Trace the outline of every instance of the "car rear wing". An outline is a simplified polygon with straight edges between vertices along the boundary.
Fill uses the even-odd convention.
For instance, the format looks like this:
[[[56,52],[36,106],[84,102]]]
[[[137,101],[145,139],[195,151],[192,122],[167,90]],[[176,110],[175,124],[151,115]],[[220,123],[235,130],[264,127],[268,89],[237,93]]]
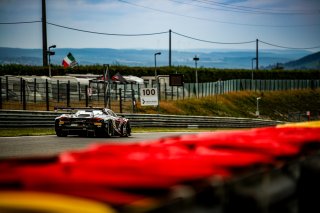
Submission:
[[[95,110],[106,110],[106,108],[96,107],[61,107],[55,106],[54,109],[55,112],[60,111],[67,111],[82,110],[90,111]]]

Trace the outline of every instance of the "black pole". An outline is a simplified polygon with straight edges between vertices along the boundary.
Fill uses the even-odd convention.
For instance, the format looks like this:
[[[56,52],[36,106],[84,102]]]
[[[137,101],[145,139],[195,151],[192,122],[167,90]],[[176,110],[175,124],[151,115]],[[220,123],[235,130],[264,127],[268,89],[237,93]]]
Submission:
[[[119,102],[120,108],[120,113],[122,113],[122,90],[123,89],[119,88],[119,100],[120,104]]]
[[[185,99],[185,95],[184,86],[184,82],[182,86],[183,94],[183,101]]]
[[[164,89],[165,101],[167,101],[167,85],[168,84],[164,83]]]
[[[259,68],[259,46],[258,45],[259,41],[260,40],[256,39],[256,70],[260,69]]]
[[[48,66],[47,51],[47,37],[46,16],[46,0],[42,0],[42,37],[43,49],[42,48],[43,55],[43,66]]]
[[[6,89],[6,101],[10,100],[9,99],[9,93],[8,95],[9,87],[9,83],[8,76],[6,76],[6,87],[5,85]]]
[[[106,75],[106,70],[105,66],[106,66],[104,63],[103,67],[103,71],[104,81],[104,106],[106,109],[107,103],[107,92],[106,89],[107,91],[106,80],[107,76]]]
[[[49,86],[48,79],[46,79],[46,110],[49,111]]]
[[[112,84],[110,75],[109,64],[107,64],[107,71],[108,85],[108,106],[110,110],[111,108],[111,86]]]
[[[57,100],[58,104],[60,100],[60,89],[59,80],[57,80]]]
[[[24,79],[20,78],[20,101],[23,102],[23,80]]]
[[[66,86],[67,86],[67,107],[70,107],[70,82],[69,80]]]
[[[171,67],[171,32],[172,32],[170,28],[169,33],[169,67]]]
[[[81,100],[81,85],[79,81],[78,83],[78,93],[79,103]]]
[[[178,88],[180,87],[176,86],[177,90],[177,100],[179,100],[179,92]]]
[[[89,86],[85,85],[85,95],[86,93],[85,97],[86,107],[88,107],[88,87]]]
[[[2,109],[2,95],[1,93],[0,100],[0,109]],[[2,78],[0,78],[0,89],[2,90]],[[2,91],[0,92],[2,93]]]
[[[22,80],[22,96],[23,106],[23,110],[26,110],[26,97],[25,84],[25,80]]]
[[[131,81],[131,97],[132,109],[132,113],[136,112],[135,111],[135,94],[133,88],[133,84]]]
[[[36,103],[36,94],[37,92],[36,87],[37,89],[36,84],[37,86],[36,78],[34,78],[34,89],[33,87],[34,91],[34,103]]]
[[[158,90],[157,88],[158,96],[158,100],[160,103],[161,99],[161,85],[159,81],[158,84],[158,88],[157,86]]]

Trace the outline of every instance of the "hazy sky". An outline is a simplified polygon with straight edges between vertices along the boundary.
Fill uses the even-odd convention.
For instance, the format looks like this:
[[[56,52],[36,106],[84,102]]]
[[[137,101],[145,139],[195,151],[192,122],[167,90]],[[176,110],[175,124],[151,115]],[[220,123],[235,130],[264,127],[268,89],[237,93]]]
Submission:
[[[47,22],[48,46],[56,44],[58,48],[113,48],[168,49],[169,28],[173,31],[172,38],[172,49],[196,49],[200,48],[217,49],[255,49],[255,43],[241,44],[216,44],[211,42],[233,43],[254,41],[257,39],[272,44],[289,47],[302,48],[320,46],[320,0],[47,0]],[[37,48],[42,48],[41,18],[41,0],[0,0],[0,47]],[[147,36],[125,36],[123,35],[158,33],[164,33]],[[260,42],[260,48],[273,49],[274,47]],[[64,27],[100,33],[99,34],[82,32],[64,28]],[[197,41],[180,35],[186,36],[210,42]],[[21,24],[16,22],[32,22],[36,23]],[[105,35],[107,34],[121,34],[119,35]],[[319,48],[312,51],[320,51]]]

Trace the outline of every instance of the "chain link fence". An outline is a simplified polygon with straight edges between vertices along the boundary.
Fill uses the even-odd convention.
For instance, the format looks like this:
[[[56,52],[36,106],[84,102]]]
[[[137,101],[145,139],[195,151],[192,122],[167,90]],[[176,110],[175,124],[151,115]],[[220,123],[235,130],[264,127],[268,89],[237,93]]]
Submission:
[[[157,85],[150,82],[142,84],[122,84],[114,82],[109,83],[106,81],[99,80],[78,78],[67,76],[54,77],[50,78],[45,76],[0,76],[0,82],[1,90],[0,109],[33,110],[41,110],[52,111],[56,106],[63,107],[87,107],[91,106],[100,107],[107,107],[112,109],[116,112],[125,113],[134,113],[138,102],[140,101],[140,88],[146,88],[157,87]],[[169,84],[164,82],[158,84],[159,100],[163,100],[167,101],[197,97],[203,97],[223,94],[231,92],[247,90],[256,91],[274,91],[278,90],[311,89],[320,88],[320,80],[267,80],[238,79],[203,83],[184,83],[183,86],[169,86]]]

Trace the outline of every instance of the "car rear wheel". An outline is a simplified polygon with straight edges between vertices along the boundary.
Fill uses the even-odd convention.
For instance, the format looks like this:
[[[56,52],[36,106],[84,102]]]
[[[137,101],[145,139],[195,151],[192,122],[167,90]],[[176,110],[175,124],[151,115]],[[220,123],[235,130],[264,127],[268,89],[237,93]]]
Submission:
[[[112,135],[112,125],[110,121],[109,120],[107,125],[106,123],[105,132],[105,137],[111,137]]]
[[[59,137],[66,137],[67,135],[67,133],[62,131],[63,130],[56,130],[56,135]]]
[[[123,137],[127,137],[131,135],[131,131],[130,124],[128,123],[126,123],[122,125],[121,130],[121,136]]]

